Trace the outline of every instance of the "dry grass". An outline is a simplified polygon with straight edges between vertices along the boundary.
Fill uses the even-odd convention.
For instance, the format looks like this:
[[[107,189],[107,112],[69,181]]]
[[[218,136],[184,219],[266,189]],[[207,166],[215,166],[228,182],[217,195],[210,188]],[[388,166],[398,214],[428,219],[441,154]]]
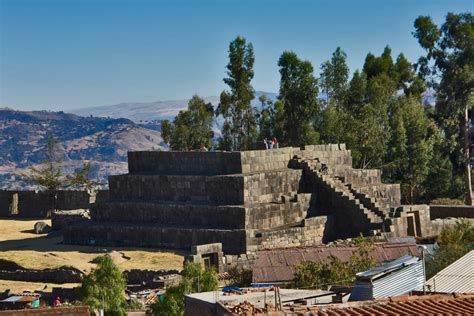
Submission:
[[[0,219],[0,259],[4,259],[13,261],[28,269],[37,269],[54,268],[62,266],[73,266],[87,273],[96,265],[89,262],[96,257],[105,253],[109,253],[121,270],[134,269],[181,269],[185,254],[184,252],[162,250],[158,249],[130,248],[112,248],[66,245],[62,244],[62,238],[60,235],[52,237],[45,235],[35,235],[32,229],[37,220],[26,220]],[[1,281],[0,286],[0,290],[4,290],[7,281]],[[49,225],[50,221],[45,220]],[[33,283],[25,283],[30,285]]]

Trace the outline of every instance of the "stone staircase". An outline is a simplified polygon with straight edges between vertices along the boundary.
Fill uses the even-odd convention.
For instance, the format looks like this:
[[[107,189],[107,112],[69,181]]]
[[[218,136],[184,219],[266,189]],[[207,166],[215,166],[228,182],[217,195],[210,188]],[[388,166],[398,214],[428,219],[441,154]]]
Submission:
[[[303,169],[307,181],[312,183],[320,188],[323,187],[328,193],[333,195],[332,200],[343,208],[353,216],[359,218],[359,226],[361,218],[364,222],[358,230],[365,235],[372,236],[381,235],[389,231],[390,227],[386,227],[384,220],[389,214],[391,208],[387,205],[353,187],[351,183],[344,183],[344,177],[335,175],[330,165],[327,174],[320,173],[321,163],[319,158],[309,158],[296,155],[291,163],[292,167]]]

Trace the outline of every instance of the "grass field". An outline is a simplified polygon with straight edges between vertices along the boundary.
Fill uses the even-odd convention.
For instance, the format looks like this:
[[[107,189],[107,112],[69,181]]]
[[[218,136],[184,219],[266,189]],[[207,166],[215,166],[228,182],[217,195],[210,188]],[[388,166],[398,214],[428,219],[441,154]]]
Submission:
[[[26,268],[35,269],[55,268],[62,266],[74,266],[87,274],[95,265],[90,262],[97,256],[109,253],[121,270],[134,269],[181,269],[186,252],[171,251],[156,249],[95,247],[85,246],[63,245],[61,234],[52,236],[34,234],[33,230],[34,224],[39,220],[0,219],[0,259],[11,260]],[[45,284],[7,281],[0,280],[0,291],[10,288],[23,289],[30,289],[36,285],[40,288]],[[49,220],[43,220],[49,224],[51,224]]]

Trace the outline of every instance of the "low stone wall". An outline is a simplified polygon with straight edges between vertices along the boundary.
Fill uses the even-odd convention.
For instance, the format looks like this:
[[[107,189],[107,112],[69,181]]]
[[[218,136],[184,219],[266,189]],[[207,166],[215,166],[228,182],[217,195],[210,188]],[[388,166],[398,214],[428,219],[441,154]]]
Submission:
[[[65,227],[66,227],[72,223],[77,222],[83,220],[90,219],[89,211],[85,209],[81,209],[77,210],[55,211],[51,214],[52,230],[60,230]]]
[[[431,219],[431,207],[427,205],[403,205],[396,211],[399,213],[398,217],[388,219],[391,223],[391,231],[395,233],[396,236],[411,236],[423,238],[429,238],[438,236],[446,226],[450,226],[455,225],[462,216],[457,218],[453,217]],[[474,225],[474,218],[468,218]],[[439,212],[436,216],[440,216]],[[462,215],[463,213],[458,214]]]
[[[0,192],[0,217],[16,216],[26,218],[47,217],[50,212],[53,208],[63,210],[67,210],[85,208],[89,208],[89,194],[84,191],[69,191],[65,190],[55,191],[12,191],[4,190]]]
[[[443,219],[451,217],[456,218],[474,218],[474,206],[452,205],[430,205],[430,220],[439,219]]]
[[[33,270],[25,269],[27,270],[15,270],[11,271],[7,270],[0,270],[0,280],[8,280],[30,282],[34,282],[53,283],[57,284],[70,283],[80,283],[84,276],[82,272],[76,269],[72,268],[59,268],[55,269]]]
[[[158,286],[160,284],[167,286],[171,285],[177,281],[179,282],[179,278],[175,277],[181,273],[177,270],[153,270],[131,269],[123,272],[124,276],[126,279],[128,285],[142,284],[150,286],[154,284]]]
[[[236,268],[239,270],[248,270],[252,269],[254,262],[255,264],[256,258],[256,254],[252,253],[248,253],[250,254],[230,255],[225,255],[223,259],[224,259],[224,263],[223,268],[225,272],[227,272],[231,269]]]

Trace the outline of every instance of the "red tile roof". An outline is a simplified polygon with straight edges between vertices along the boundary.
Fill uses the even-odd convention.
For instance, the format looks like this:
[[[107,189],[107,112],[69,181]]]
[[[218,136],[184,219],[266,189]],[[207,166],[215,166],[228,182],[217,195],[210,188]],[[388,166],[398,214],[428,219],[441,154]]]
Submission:
[[[437,295],[413,296],[400,296],[382,300],[347,303],[338,305],[334,304],[323,306],[311,306],[309,307],[299,306],[288,308],[285,310],[301,315],[312,315],[316,316],[331,315],[474,315],[474,294],[458,295],[447,295],[435,294]]]
[[[352,254],[357,248],[356,246],[328,246],[322,245],[320,246],[266,250],[258,251],[256,261],[253,267],[253,282],[257,283],[278,282],[287,282],[293,280],[294,274],[294,266],[304,261],[312,261],[319,262],[327,258],[331,255],[337,257],[343,261],[349,261]],[[377,264],[393,260],[405,255],[420,256],[419,251],[415,243],[376,243],[371,253],[371,255]]]

